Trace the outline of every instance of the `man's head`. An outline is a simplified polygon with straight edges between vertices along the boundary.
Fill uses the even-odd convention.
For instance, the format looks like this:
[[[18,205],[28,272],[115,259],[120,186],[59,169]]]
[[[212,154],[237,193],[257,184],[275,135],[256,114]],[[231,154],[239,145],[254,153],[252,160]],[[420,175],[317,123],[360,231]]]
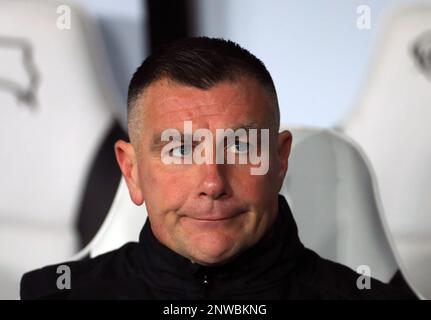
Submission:
[[[128,98],[128,126],[131,143],[118,141],[115,146],[117,159],[128,186],[131,198],[135,204],[140,205],[145,201],[153,233],[160,242],[180,255],[204,265],[222,264],[256,243],[264,234],[274,221],[278,211],[278,194],[286,172],[292,137],[288,131],[278,133],[280,117],[275,88],[270,75],[261,61],[244,49],[229,41],[205,38],[188,38],[166,46],[146,59],[137,70],[130,83]],[[247,147],[245,153],[253,147],[261,153],[267,153],[268,171],[262,175],[252,175],[249,170],[254,164],[222,164],[215,162],[200,164],[167,164],[162,160],[165,143],[160,137],[165,129],[176,129],[182,133],[185,121],[191,121],[194,129],[207,129],[216,136],[216,129],[269,129],[269,147],[264,149],[259,145]],[[244,152],[238,140],[234,144],[223,149],[225,154]],[[168,152],[181,158],[187,151],[183,146],[179,146]]]

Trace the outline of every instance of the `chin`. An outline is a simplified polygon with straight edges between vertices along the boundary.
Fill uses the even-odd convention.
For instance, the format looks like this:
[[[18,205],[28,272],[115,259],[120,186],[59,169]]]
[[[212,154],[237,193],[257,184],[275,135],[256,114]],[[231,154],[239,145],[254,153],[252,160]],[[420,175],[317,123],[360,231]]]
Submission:
[[[236,256],[240,251],[241,247],[237,239],[233,242],[233,238],[224,236],[216,235],[211,235],[213,236],[208,236],[203,239],[195,239],[191,244],[195,247],[190,250],[192,258],[191,259],[196,262],[203,265],[218,265],[223,264],[228,262]]]
[[[227,256],[223,257],[205,256],[190,259],[194,262],[204,266],[216,266],[223,265],[231,261],[237,255],[231,255],[233,256]]]

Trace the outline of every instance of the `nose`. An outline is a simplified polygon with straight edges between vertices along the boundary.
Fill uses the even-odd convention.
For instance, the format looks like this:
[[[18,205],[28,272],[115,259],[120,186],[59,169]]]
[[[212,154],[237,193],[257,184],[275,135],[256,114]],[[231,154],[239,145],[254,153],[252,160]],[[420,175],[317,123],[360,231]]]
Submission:
[[[212,200],[219,200],[229,196],[230,193],[228,183],[226,177],[226,173],[223,164],[206,164],[198,165],[200,168],[201,180],[198,188],[198,194],[200,198],[208,198]]]

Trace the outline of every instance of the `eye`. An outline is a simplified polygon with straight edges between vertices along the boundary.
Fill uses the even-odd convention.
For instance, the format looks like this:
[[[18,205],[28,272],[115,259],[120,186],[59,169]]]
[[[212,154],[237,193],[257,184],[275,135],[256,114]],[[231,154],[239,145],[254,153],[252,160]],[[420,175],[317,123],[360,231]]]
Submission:
[[[235,143],[234,143],[229,147],[230,151],[234,152],[235,153],[247,153],[249,150],[250,146],[251,145],[247,142],[236,140]]]
[[[175,157],[183,157],[189,155],[192,151],[192,146],[186,145],[182,144],[184,145],[181,145],[172,149],[171,148],[170,154]]]

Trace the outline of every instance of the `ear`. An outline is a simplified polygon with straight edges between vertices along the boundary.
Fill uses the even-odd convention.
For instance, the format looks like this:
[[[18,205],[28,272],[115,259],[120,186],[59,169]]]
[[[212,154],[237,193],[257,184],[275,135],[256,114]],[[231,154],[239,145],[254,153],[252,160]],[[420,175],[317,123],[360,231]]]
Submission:
[[[134,203],[139,206],[144,202],[143,193],[140,184],[138,172],[138,166],[136,154],[134,149],[131,143],[126,142],[122,140],[118,140],[115,144],[115,152],[116,158],[123,176],[126,182],[129,192],[131,198]]]
[[[278,134],[278,143],[277,148],[279,163],[278,161],[279,167],[279,171],[277,177],[277,185],[279,191],[283,184],[284,179],[288,169],[288,159],[291,151],[292,141],[292,135],[289,131],[285,130]]]

